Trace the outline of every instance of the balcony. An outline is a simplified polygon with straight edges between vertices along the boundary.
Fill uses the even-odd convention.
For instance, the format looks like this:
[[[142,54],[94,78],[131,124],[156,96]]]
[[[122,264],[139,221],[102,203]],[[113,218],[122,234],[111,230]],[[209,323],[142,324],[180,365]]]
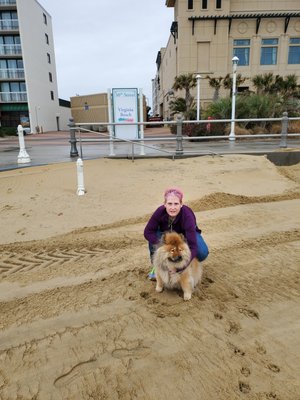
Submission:
[[[25,92],[0,92],[0,102],[10,103],[11,102],[15,103],[22,102],[27,102],[27,93]]]
[[[3,11],[17,10],[16,0],[0,0],[0,10]]]
[[[22,51],[21,46],[20,44],[12,45],[14,44],[1,44],[0,47],[0,56],[20,56],[22,55]]]
[[[0,31],[18,31],[19,29],[19,21],[16,19],[3,19],[1,20],[0,21]]]
[[[24,70],[24,69],[19,68],[17,69],[0,69],[0,79],[3,80],[17,80],[22,79],[23,81],[25,77]]]
[[[5,6],[16,5],[16,0],[0,0],[0,6]]]

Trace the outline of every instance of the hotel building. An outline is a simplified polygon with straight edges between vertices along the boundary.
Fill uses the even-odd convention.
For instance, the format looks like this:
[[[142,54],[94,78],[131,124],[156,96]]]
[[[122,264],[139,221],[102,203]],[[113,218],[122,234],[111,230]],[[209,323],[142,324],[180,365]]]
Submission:
[[[213,100],[214,89],[210,87],[207,77],[224,77],[228,74],[233,74],[232,58],[236,55],[239,59],[237,70],[246,80],[237,91],[241,91],[251,87],[251,79],[254,75],[269,73],[284,76],[296,73],[300,84],[300,0],[166,0],[166,6],[174,8],[174,20],[171,26],[169,40],[166,46],[159,51],[156,59],[157,71],[156,76],[152,81],[153,103],[153,114],[160,114],[166,119],[170,118],[169,103],[173,96],[170,90],[173,86],[175,77],[186,73],[200,74],[200,92],[201,106],[204,107]],[[221,89],[220,96],[228,95],[228,91]],[[196,88],[190,92],[196,98]],[[184,96],[179,91],[175,96]]]
[[[29,125],[32,132],[67,129],[67,125],[70,114],[69,102],[58,99],[58,94],[52,26],[51,15],[35,0],[0,0],[0,115],[1,125],[15,127],[21,123],[25,126]]]

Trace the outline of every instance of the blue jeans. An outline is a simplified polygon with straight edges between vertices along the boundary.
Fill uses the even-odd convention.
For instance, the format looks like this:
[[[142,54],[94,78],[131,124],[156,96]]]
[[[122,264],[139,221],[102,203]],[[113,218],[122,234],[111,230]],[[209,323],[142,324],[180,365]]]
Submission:
[[[197,244],[197,257],[200,262],[205,260],[208,256],[209,254],[209,250],[207,245],[204,240],[202,236],[199,232],[196,232]],[[150,257],[151,263],[152,263],[155,250],[155,246],[150,243],[149,244]],[[157,232],[157,236],[159,240],[160,239],[162,235],[162,233],[159,229]]]
[[[202,236],[199,232],[196,232],[197,242],[197,258],[198,258],[200,262],[205,260],[207,258],[209,254],[209,250],[207,245]]]

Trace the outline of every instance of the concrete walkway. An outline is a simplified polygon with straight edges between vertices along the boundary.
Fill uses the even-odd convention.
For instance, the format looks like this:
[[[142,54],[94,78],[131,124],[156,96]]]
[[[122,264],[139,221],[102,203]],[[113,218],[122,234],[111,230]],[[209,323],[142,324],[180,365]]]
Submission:
[[[300,161],[300,137],[287,139],[287,148],[280,148],[280,138],[272,139],[237,139],[233,142],[226,140],[210,140],[192,141],[185,137],[182,144],[183,154],[176,153],[177,145],[176,136],[171,134],[169,128],[159,127],[145,129],[145,142],[144,155],[141,156],[141,147],[136,144],[134,146],[134,158],[147,157],[170,157],[176,154],[174,158],[183,157],[209,155],[240,154],[267,155],[270,160],[278,164],[285,165],[295,164]],[[32,162],[25,164],[18,164],[19,146],[18,137],[12,137],[0,138],[0,171],[47,164],[76,161],[78,157],[70,157],[70,135],[68,131],[60,131],[25,136],[25,148]],[[107,135],[96,133],[85,133],[80,136],[90,141],[81,144],[77,142],[76,146],[79,154],[85,159],[95,159],[103,157],[109,157],[111,150],[110,143],[103,141],[96,142],[93,140],[106,139]],[[116,142],[113,146],[114,158],[127,158],[132,159],[132,144]]]

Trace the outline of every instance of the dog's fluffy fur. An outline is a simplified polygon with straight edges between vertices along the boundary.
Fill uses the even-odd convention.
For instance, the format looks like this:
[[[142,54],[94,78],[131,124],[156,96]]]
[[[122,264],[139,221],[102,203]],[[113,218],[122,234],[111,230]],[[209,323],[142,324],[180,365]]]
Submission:
[[[156,292],[162,292],[164,287],[171,289],[178,288],[182,288],[184,295],[184,300],[190,300],[195,286],[200,282],[202,274],[202,267],[197,258],[195,258],[189,263],[191,255],[190,250],[183,236],[175,232],[171,232],[163,235],[160,247],[158,247],[154,255],[153,264],[156,270]],[[187,267],[181,272],[179,271],[185,267]]]

